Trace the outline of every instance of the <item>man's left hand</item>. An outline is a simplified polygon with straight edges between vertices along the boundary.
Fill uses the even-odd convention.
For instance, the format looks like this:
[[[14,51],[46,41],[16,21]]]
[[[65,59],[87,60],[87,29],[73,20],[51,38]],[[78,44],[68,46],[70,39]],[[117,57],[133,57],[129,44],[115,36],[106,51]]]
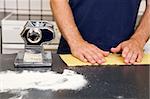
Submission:
[[[128,40],[121,43],[115,48],[111,48],[111,51],[114,53],[121,52],[122,50],[122,57],[124,58],[124,62],[127,64],[134,64],[136,62],[141,62],[143,57],[144,52],[143,49],[144,48],[140,45],[140,41],[139,43],[136,39],[132,38]]]

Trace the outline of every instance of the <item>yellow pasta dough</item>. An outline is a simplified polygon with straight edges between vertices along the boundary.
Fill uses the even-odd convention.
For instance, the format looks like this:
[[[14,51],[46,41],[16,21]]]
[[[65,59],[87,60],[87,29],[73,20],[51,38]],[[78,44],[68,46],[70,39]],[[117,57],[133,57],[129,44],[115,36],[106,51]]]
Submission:
[[[91,64],[87,62],[86,63],[81,61],[70,54],[61,54],[60,56],[63,61],[69,66],[82,66],[93,65],[93,64]],[[101,64],[103,65],[125,65],[123,57],[122,58],[120,54],[110,54],[109,56],[104,59],[106,59],[106,63]],[[144,56],[142,62],[138,63],[135,64],[139,65],[141,64],[148,65],[150,64],[150,54],[144,54]],[[99,64],[95,64],[94,65],[98,65]]]

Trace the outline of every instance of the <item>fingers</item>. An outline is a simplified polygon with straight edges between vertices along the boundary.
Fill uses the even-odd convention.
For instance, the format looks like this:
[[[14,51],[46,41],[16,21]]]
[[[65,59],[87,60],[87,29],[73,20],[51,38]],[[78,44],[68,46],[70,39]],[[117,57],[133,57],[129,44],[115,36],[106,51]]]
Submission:
[[[133,54],[133,52],[128,52],[126,56],[125,58],[124,56],[125,60],[124,60],[126,64],[129,64],[132,56]],[[122,56],[123,56],[123,55],[122,54]]]
[[[93,63],[91,64],[99,63],[100,60],[98,56],[91,52],[88,52],[88,54],[86,53],[84,53],[85,58],[89,61],[87,62]],[[100,64],[101,64],[101,63],[100,62]]]
[[[82,49],[82,50],[78,50],[78,51],[75,50],[75,51],[72,52],[72,55],[79,59],[80,60],[84,62],[90,62],[90,63],[95,64],[96,62],[95,60],[96,59],[96,56],[93,56],[91,52],[88,52],[88,50]],[[95,59],[94,58],[95,58]]]
[[[138,63],[142,61],[143,55],[144,53],[143,52],[139,52],[137,60]]]
[[[132,51],[134,50],[127,48],[129,49],[126,48],[125,50],[125,47],[122,53],[123,58],[124,56],[124,60],[126,64],[135,64],[137,62],[141,62],[141,61],[143,57],[143,53],[139,51],[136,50]]]
[[[138,61],[137,60],[138,53],[136,52],[132,52],[132,51],[128,53],[125,58],[125,63],[128,64],[133,64]]]
[[[127,64],[135,64],[137,62],[141,62],[141,61],[143,57],[143,49],[140,45],[139,42],[135,41],[137,40],[130,39],[128,40],[123,42],[119,44],[116,48],[112,48],[111,51],[113,52],[117,52],[122,51],[122,57],[124,58],[124,62]]]
[[[103,64],[101,63],[105,62],[104,56],[101,54],[103,53],[101,53],[96,50],[94,49],[96,48],[91,48],[91,49],[86,51],[84,55],[89,61],[91,63],[96,63]],[[92,58],[89,58],[90,57]]]
[[[72,55],[80,60],[84,62],[87,62],[87,60],[82,53],[83,52],[77,52],[79,53],[73,52],[72,51]]]
[[[133,64],[135,63],[138,55],[137,53],[133,53],[131,59],[130,58],[130,63]]]
[[[95,58],[90,54],[92,53],[87,53],[86,51],[82,51],[77,53],[72,55],[84,62],[89,62],[93,64],[94,64],[97,62],[93,59]]]
[[[103,51],[103,54],[105,57],[109,55],[109,52],[107,51]]]
[[[96,52],[97,51],[94,52],[97,57],[98,58],[94,58],[97,63],[101,64],[105,62],[106,62],[105,57],[103,54],[104,53]]]
[[[121,51],[121,44],[120,44],[115,48],[111,48],[111,52],[116,53]]]
[[[104,51],[100,49],[93,45],[92,46],[93,51],[101,56],[101,55],[105,56],[105,57],[109,55],[109,52],[108,51]]]
[[[97,63],[96,62],[94,59],[94,57],[88,54],[84,54],[84,56],[88,61],[89,62],[93,64]]]
[[[96,62],[100,64],[106,62],[105,57],[109,55],[109,52],[105,51],[104,51],[100,49],[95,46],[92,46],[91,51],[92,49],[93,55],[93,56]]]
[[[100,64],[104,63],[106,60],[105,61],[105,56],[108,56],[109,54],[109,52],[103,51],[98,48],[94,45],[92,44],[86,43],[84,44],[80,47],[71,48],[73,49],[71,50],[73,55],[79,59],[84,62],[89,62],[93,64],[97,63]]]
[[[125,57],[123,58],[127,57],[127,55],[129,52],[129,48],[127,47],[125,47],[122,52],[122,57]]]
[[[84,62],[87,62],[87,59],[83,56],[85,55],[80,54],[82,55],[78,55],[77,58]]]

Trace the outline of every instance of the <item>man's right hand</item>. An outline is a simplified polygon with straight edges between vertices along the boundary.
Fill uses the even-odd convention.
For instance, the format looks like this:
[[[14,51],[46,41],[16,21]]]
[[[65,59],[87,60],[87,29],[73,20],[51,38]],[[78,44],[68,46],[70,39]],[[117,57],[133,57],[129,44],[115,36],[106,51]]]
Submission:
[[[106,61],[105,58],[105,57],[109,55],[109,52],[104,51],[100,49],[94,45],[89,43],[85,41],[77,41],[79,42],[70,46],[72,55],[84,62],[89,62],[93,64],[97,63],[100,64],[104,63]]]

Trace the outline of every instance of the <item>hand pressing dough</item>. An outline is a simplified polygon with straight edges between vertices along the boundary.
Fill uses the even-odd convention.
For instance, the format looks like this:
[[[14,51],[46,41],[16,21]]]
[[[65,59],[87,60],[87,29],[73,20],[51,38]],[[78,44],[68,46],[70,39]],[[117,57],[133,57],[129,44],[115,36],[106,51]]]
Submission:
[[[61,54],[60,56],[63,61],[69,66],[82,66],[93,65],[93,64],[87,62],[83,62],[76,58],[70,54]],[[125,65],[123,57],[119,54],[110,54],[109,56],[104,59],[106,59],[106,63],[101,64],[103,65]],[[144,65],[142,64],[146,65],[150,65],[150,54],[145,54],[143,58],[142,62],[138,63],[135,64],[139,65],[141,64]],[[94,64],[94,65],[98,65],[99,64]]]

